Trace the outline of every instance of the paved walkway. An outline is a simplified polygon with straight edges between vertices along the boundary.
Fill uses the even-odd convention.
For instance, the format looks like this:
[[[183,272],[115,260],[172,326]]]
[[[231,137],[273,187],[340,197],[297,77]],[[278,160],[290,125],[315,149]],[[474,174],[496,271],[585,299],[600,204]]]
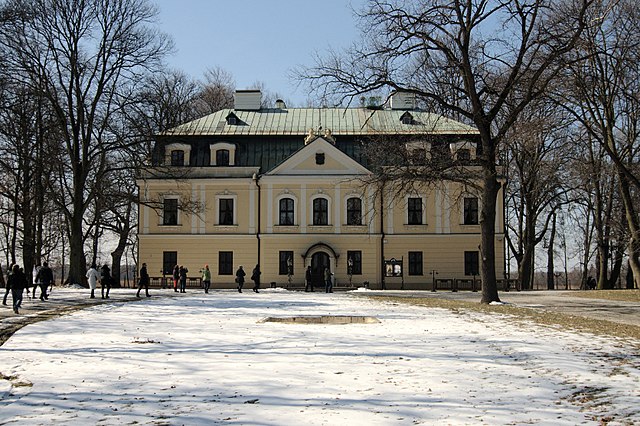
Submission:
[[[562,290],[546,291],[537,291],[507,292],[500,292],[499,296],[502,302],[508,303],[520,307],[545,310],[593,319],[605,320],[618,323],[640,326],[640,303],[626,302],[591,298],[577,297],[576,293],[580,290],[566,291]],[[429,297],[473,302],[480,301],[481,296],[480,292],[462,292],[440,291],[435,292],[425,291],[378,291],[370,293],[403,297]]]
[[[517,306],[558,312],[588,318],[605,320],[629,325],[640,326],[640,303],[635,303],[576,297],[576,291],[529,291],[525,292],[500,292],[501,301]],[[19,315],[14,314],[11,307],[11,297],[8,298],[8,306],[0,306],[0,346],[15,332],[27,324],[40,321],[75,310],[103,303],[134,302],[138,300],[135,296],[136,289],[111,289],[110,299],[101,299],[97,290],[98,298],[89,299],[89,290],[83,289],[55,288],[48,301],[25,298]],[[372,291],[364,293],[403,297],[428,297],[475,302],[480,300],[481,293],[440,291],[436,292],[407,290],[403,291],[386,290],[388,291]],[[182,293],[176,293],[170,289],[151,289],[152,297],[182,297]],[[198,290],[188,290],[188,295]],[[217,292],[213,289],[212,294]]]

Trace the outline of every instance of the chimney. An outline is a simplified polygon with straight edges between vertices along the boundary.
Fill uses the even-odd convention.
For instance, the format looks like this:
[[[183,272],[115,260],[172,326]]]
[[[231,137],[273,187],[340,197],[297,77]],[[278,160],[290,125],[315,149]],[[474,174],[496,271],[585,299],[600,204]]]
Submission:
[[[416,101],[415,94],[411,93],[403,92],[396,92],[391,95],[391,109],[396,110],[412,110],[416,108]]]
[[[262,99],[261,90],[237,90],[234,94],[234,108],[237,110],[244,110],[255,111],[260,110],[261,106]]]
[[[275,107],[278,109],[286,109],[286,105],[285,102],[281,99],[277,99],[275,102]]]

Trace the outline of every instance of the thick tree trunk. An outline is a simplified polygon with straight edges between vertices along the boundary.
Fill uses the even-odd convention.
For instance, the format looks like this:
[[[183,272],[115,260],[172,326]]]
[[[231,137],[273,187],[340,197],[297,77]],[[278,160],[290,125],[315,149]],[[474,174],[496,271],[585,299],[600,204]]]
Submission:
[[[485,172],[481,214],[480,220],[481,228],[480,263],[481,266],[480,273],[482,281],[482,296],[481,303],[499,302],[495,262],[495,228],[497,197],[499,191],[500,185],[496,178],[495,171],[487,170]]]
[[[82,224],[82,217],[75,213],[71,218],[70,224],[69,241],[69,271],[67,281],[71,284],[83,284],[84,282],[86,270],[84,248]]]

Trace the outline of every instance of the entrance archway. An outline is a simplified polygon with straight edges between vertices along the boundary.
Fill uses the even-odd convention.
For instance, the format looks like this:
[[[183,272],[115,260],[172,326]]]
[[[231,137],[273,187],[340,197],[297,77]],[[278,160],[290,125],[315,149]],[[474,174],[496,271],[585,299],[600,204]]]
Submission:
[[[318,251],[312,255],[311,259],[312,281],[314,287],[324,287],[324,272],[325,268],[329,268],[331,270],[330,262],[330,258],[328,254],[322,251]]]

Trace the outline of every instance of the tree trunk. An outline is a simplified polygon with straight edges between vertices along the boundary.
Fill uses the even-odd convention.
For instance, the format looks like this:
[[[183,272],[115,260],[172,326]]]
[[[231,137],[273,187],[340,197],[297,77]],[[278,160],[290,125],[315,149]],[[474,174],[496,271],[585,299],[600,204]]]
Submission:
[[[487,304],[500,301],[498,294],[497,285],[495,261],[495,227],[497,196],[499,191],[500,185],[496,178],[495,170],[492,171],[490,167],[485,166],[484,181],[484,188],[482,196],[482,205],[480,221],[481,227],[481,236],[480,259],[481,268],[480,272],[482,283],[482,296],[481,303]],[[496,164],[490,160],[489,160],[490,164]]]
[[[71,284],[82,284],[84,281],[86,271],[83,236],[82,221],[82,217],[78,214],[73,214],[70,219],[69,246],[69,271],[67,281]],[[82,199],[76,199],[76,203]],[[82,211],[78,209],[77,211]]]
[[[640,264],[639,260],[640,252],[640,226],[633,202],[631,194],[629,182],[626,176],[621,171],[619,174],[620,186],[620,190],[624,204],[628,228],[630,233],[628,248],[629,263],[633,273],[634,283],[636,288],[640,288]]]
[[[547,254],[548,263],[547,264],[547,290],[554,290],[555,286],[554,248],[556,229],[556,224],[557,216],[554,212],[553,216],[552,223],[548,245]]]

